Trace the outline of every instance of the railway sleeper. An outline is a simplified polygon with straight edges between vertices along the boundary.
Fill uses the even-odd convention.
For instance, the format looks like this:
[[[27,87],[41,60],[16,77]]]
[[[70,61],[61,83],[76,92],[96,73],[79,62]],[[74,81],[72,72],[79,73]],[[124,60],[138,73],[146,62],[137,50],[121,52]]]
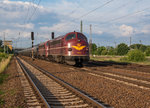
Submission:
[[[48,103],[51,105],[59,106],[57,105],[61,106],[65,106],[74,105],[84,104],[85,103],[81,100],[69,102],[52,102],[48,100]]]
[[[49,96],[54,96],[58,97],[61,96],[69,96],[74,94],[70,93],[67,93],[69,94],[49,94]],[[45,93],[43,93],[43,95],[48,95]]]
[[[77,96],[73,95],[69,95],[71,96],[56,96],[58,97],[54,96],[49,96],[45,98],[49,99],[56,99],[54,98],[59,99],[64,99],[75,98]]]
[[[64,107],[66,108],[94,108],[92,107],[91,107],[87,104],[83,104],[81,105],[72,105],[68,106],[70,105],[66,106]],[[59,108],[63,106],[55,106],[51,105],[51,107]]]
[[[51,99],[50,102],[66,102],[75,101],[79,101],[81,99],[79,98],[74,98],[70,99]]]

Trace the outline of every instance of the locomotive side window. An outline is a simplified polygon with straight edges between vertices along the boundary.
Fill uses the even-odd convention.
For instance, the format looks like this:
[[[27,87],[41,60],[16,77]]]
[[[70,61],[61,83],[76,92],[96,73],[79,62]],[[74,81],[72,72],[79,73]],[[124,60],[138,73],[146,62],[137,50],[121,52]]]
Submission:
[[[49,43],[47,41],[46,45],[49,46]]]
[[[57,40],[52,42],[51,41],[51,45],[54,45],[62,43],[61,42],[61,40]]]
[[[69,34],[66,38],[65,40],[68,41],[68,40],[76,38],[75,34]]]
[[[87,38],[82,34],[78,33],[77,38],[82,40],[87,41]]]

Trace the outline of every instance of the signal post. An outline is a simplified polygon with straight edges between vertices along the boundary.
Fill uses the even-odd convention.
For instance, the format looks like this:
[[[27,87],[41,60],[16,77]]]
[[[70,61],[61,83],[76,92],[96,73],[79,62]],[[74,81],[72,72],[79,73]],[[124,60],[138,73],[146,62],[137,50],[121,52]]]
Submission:
[[[33,50],[34,40],[34,32],[31,32],[31,36],[32,44],[32,60],[34,60],[34,50],[33,52],[34,48]]]

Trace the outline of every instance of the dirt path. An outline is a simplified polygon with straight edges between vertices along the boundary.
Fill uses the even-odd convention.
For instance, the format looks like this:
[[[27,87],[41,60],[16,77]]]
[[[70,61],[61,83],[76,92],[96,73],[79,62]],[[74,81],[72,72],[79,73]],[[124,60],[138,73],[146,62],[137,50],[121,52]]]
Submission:
[[[17,70],[16,65],[15,58],[13,58],[10,63],[8,67],[3,74],[7,75],[8,76],[3,83],[3,84],[0,85],[0,100],[1,98],[0,108],[26,108],[25,98],[24,97],[22,88],[21,84]]]

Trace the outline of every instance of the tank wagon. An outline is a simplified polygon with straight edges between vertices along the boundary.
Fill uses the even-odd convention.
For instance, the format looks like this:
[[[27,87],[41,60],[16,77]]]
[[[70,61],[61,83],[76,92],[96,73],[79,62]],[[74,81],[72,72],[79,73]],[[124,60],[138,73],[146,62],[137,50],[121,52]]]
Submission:
[[[85,35],[79,32],[70,32],[65,35],[54,38],[54,36],[52,36],[52,40],[49,40],[45,42],[35,46],[34,48],[29,48],[20,52],[18,52],[22,55],[31,56],[32,54],[32,49],[34,52],[34,57],[37,58],[45,59],[49,60],[63,63],[67,63],[72,64],[72,63],[76,65],[82,65],[83,62],[85,62],[89,61],[89,47],[87,39]]]

